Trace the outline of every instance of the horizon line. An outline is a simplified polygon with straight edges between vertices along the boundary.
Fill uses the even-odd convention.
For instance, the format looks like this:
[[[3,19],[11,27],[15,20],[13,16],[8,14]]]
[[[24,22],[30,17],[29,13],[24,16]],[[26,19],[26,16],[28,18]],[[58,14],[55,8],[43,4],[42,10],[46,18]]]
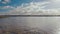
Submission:
[[[60,17],[60,15],[0,15],[0,17]]]

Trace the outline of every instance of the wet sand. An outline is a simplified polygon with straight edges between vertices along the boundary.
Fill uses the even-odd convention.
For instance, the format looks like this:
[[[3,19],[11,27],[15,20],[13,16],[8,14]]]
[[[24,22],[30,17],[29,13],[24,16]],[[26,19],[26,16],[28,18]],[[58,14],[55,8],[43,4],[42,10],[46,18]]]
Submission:
[[[60,20],[59,22],[60,18],[60,17],[10,17],[6,18],[0,18],[0,34],[55,34],[56,31],[56,34],[59,30],[58,31],[60,24],[59,25]]]

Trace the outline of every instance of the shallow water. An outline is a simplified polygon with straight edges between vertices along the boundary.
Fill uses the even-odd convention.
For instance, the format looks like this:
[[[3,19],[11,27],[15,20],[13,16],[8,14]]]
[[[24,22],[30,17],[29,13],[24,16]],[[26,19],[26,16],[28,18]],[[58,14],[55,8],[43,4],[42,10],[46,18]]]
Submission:
[[[9,29],[18,28],[18,29],[22,27],[25,28],[29,28],[27,27],[33,28],[37,28],[47,32],[50,34],[58,34],[59,33],[60,25],[60,17],[9,17],[5,18],[0,18],[0,26],[3,26],[3,29],[7,29],[5,30]]]

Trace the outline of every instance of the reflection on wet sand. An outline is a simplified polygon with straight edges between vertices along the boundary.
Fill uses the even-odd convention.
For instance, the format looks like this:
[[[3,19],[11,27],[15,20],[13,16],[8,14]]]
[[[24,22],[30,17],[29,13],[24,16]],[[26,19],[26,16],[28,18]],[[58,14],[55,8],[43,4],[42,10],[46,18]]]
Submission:
[[[32,28],[24,27],[26,28],[22,27],[18,28],[14,27],[10,27],[10,28],[0,26],[0,34],[46,34],[48,33],[44,31],[39,29]]]
[[[13,24],[13,21],[12,22],[10,20],[12,20],[10,17],[6,17],[6,16],[0,16],[0,34],[47,34],[47,32],[44,31],[36,28],[31,28],[26,26],[20,26],[18,27],[18,26],[16,26],[17,21],[15,24]],[[16,19],[15,20],[13,19],[15,21]],[[2,21],[1,21],[2,20]],[[6,21],[7,21],[7,22]],[[10,23],[11,22],[11,23]]]
[[[0,18],[0,34],[49,34],[47,33],[51,34],[55,34],[53,33],[57,31],[58,32],[57,30],[60,25],[59,26],[60,18],[60,17],[10,17],[6,18]]]

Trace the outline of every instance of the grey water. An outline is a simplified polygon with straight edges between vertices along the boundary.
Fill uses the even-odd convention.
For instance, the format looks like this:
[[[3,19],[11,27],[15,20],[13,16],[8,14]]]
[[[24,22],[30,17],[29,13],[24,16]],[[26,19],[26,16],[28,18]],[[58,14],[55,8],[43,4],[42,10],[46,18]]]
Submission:
[[[27,27],[33,28],[37,28],[45,31],[49,33],[50,34],[59,34],[60,30],[60,17],[8,17],[6,18],[0,18],[0,26],[2,26],[6,29],[7,28],[11,28],[9,27],[13,28],[17,28],[24,27],[29,28]],[[6,26],[7,26],[7,27],[6,28]]]

